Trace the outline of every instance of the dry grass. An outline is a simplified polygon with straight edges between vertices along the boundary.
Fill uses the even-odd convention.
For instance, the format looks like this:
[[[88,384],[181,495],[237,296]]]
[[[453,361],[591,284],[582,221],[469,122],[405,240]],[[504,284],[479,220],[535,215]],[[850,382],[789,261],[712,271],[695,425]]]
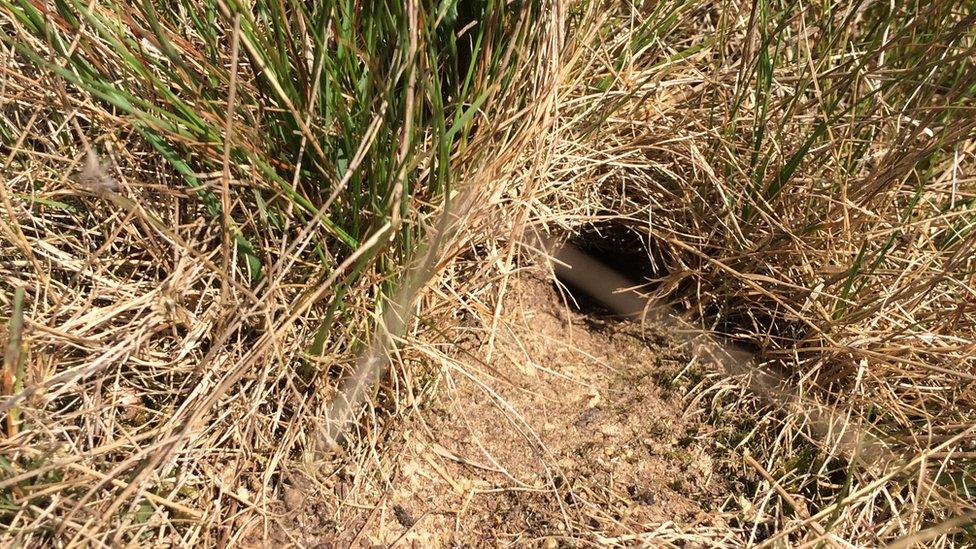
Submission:
[[[814,543],[826,531],[849,544],[878,545],[933,527],[931,543],[971,542],[973,531],[956,529],[973,519],[976,370],[973,212],[975,131],[972,12],[961,6],[938,2],[914,7],[847,4],[785,6],[760,4],[697,4],[624,9],[610,26],[632,31],[606,34],[565,89],[560,139],[547,186],[555,215],[546,222],[572,230],[588,224],[625,226],[650,244],[649,257],[665,275],[649,287],[701,327],[757,352],[776,388],[741,379],[756,397],[728,402],[728,387],[701,385],[699,398],[708,414],[728,416],[741,424],[741,432],[728,434],[730,452],[752,451],[757,458],[744,468],[755,476],[751,542]],[[743,374],[742,364],[733,364],[728,373]],[[956,530],[937,526],[955,520]]]
[[[0,306],[12,312],[16,287],[26,289],[23,336],[12,330],[5,369],[5,437],[0,443],[0,521],[10,543],[232,545],[268,533],[290,486],[305,485],[314,500],[343,482],[361,489],[383,476],[385,442],[402,414],[416,412],[439,379],[424,347],[451,337],[461,318],[479,319],[490,350],[511,271],[535,257],[536,232],[563,238],[600,220],[642,234],[664,276],[648,291],[672,303],[697,330],[749,347],[777,383],[773,398],[743,375],[702,364],[686,395],[693,413],[726,429],[725,448],[752,480],[736,525],[750,543],[877,545],[916,535],[933,545],[971,542],[976,456],[976,291],[974,285],[975,16],[970,5],[941,2],[904,6],[841,1],[823,4],[644,3],[607,8],[584,2],[469,3],[485,12],[468,58],[453,47],[452,3],[408,2],[367,15],[347,5],[262,3],[248,11],[222,1],[158,6],[124,2],[60,3],[49,10],[27,0],[0,2],[0,117],[5,183],[0,189]],[[883,447],[883,463],[857,453]]]
[[[140,37],[137,20],[104,32],[97,21],[122,23],[123,5],[63,8],[90,17],[74,34],[72,73],[51,74],[67,60],[24,25],[31,4],[3,5],[5,165],[13,176],[4,187],[4,305],[15,287],[27,288],[24,389],[4,399],[1,409],[20,411],[20,433],[3,439],[3,522],[6,539],[28,546],[48,540],[95,545],[123,543],[234,544],[265,529],[288,485],[320,483],[359,466],[382,445],[382,432],[406,407],[401,398],[424,391],[425,371],[411,348],[396,350],[396,369],[377,372],[383,383],[366,387],[370,406],[352,399],[355,432],[346,448],[328,448],[336,389],[343,377],[355,379],[354,366],[370,333],[427,332],[414,316],[377,330],[378,317],[421,307],[425,322],[442,323],[453,316],[455,292],[468,292],[451,259],[486,240],[504,241],[495,202],[479,198],[508,191],[521,166],[514,161],[547,128],[555,73],[545,52],[559,46],[551,26],[539,25],[534,8],[504,14],[504,38],[483,30],[485,53],[470,84],[472,108],[447,110],[429,74],[416,84],[416,106],[366,94],[340,108],[365,109],[362,121],[315,116],[303,126],[335,141],[346,131],[349,142],[307,162],[315,167],[276,166],[275,147],[305,150],[305,140],[274,141],[283,97],[256,53],[236,67],[230,43],[260,40],[237,32],[230,17],[220,20],[217,60],[197,53],[210,47],[168,28],[173,45],[224,83],[240,72],[236,124],[208,115],[228,103],[215,97],[216,107],[188,101],[181,83],[146,94],[174,71],[199,71],[155,57],[130,58],[104,41],[107,34],[123,41]],[[376,56],[399,54],[404,86],[412,86],[411,70],[432,61],[418,45],[417,4],[408,5],[403,20],[414,35],[395,52],[379,50]],[[404,172],[410,195],[395,184],[382,199],[389,167]],[[321,5],[327,34],[355,14],[335,13]],[[517,65],[524,87],[506,89],[503,78]],[[186,108],[199,108],[200,127],[183,126]],[[341,175],[329,185],[315,186],[325,168]],[[335,36],[321,51],[357,45]],[[106,104],[105,88],[134,103]],[[102,62],[89,74],[79,65]],[[331,84],[350,84],[335,73]],[[555,26],[559,12],[546,11]],[[470,284],[486,278],[474,272]]]

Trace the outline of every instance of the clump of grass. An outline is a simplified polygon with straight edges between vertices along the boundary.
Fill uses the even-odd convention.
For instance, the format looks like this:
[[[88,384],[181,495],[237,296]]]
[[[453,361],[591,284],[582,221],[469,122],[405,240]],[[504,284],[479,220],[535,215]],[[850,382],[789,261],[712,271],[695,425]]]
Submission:
[[[821,454],[792,485],[810,504],[813,518],[799,526],[781,523],[755,530],[754,541],[836,539],[871,545],[892,541],[972,514],[974,419],[976,364],[974,269],[976,106],[976,11],[952,2],[888,4],[843,1],[800,5],[761,1],[753,3],[661,3],[621,8],[606,24],[596,45],[564,89],[567,106],[547,195],[552,211],[543,221],[575,231],[598,222],[623,224],[643,234],[666,261],[668,274],[658,281],[657,290],[705,328],[756,350],[771,372],[785,372],[791,401],[808,403],[775,416],[779,431],[752,437],[775,475],[796,474],[787,464],[796,445],[813,444]],[[888,449],[887,468],[876,470],[834,457],[851,432],[870,433]],[[768,506],[789,505],[766,481],[756,498],[769,504],[755,524],[788,516]],[[937,534],[944,544],[968,534],[957,525]],[[825,468],[840,466],[841,483],[827,482]],[[824,409],[841,419],[823,430]],[[759,413],[757,408],[743,405],[738,413]]]
[[[704,376],[691,392],[722,407],[710,413],[752,414],[775,433],[743,427],[728,440],[754,452],[755,496],[736,527],[758,542],[879,544],[908,536],[959,542],[972,515],[974,335],[974,32],[972,7],[945,2],[900,5],[842,0],[817,4],[665,2],[600,6],[588,2],[416,1],[404,2],[103,2],[0,0],[0,136],[8,182],[0,187],[1,303],[7,311],[15,287],[25,287],[22,386],[0,399],[0,412],[18,412],[17,434],[0,441],[0,517],[8,540],[27,545],[60,538],[73,543],[236,544],[258,529],[286,490],[299,485],[324,498],[332,485],[362,487],[361,473],[379,461],[388,422],[424,392],[414,366],[426,330],[440,337],[459,303],[497,321],[508,278],[530,227],[575,229],[594,221],[622,223],[642,232],[669,271],[657,288],[705,329],[749,345],[788,380],[774,395],[790,395],[791,409],[780,410],[766,399],[706,399],[711,393],[746,395],[750,382]],[[347,443],[329,460],[320,453],[323,427],[334,415],[337,389],[363,356],[392,360],[390,373],[370,372],[341,417]],[[890,463],[878,469],[848,454],[852,432],[883,441]]]
[[[0,401],[0,409],[20,411],[20,434],[1,441],[0,516],[6,540],[28,545],[59,539],[85,543],[237,544],[253,531],[291,483],[322,492],[333,473],[368,456],[386,419],[401,412],[399,401],[414,377],[404,366],[414,360],[406,340],[447,318],[455,298],[421,292],[458,274],[449,268],[458,254],[508,228],[508,215],[486,198],[511,186],[522,166],[515,155],[551,127],[552,91],[559,70],[561,11],[547,4],[485,1],[321,2],[55,2],[5,0],[0,2],[4,108],[0,116],[5,172],[12,176],[3,189],[3,305],[16,285],[27,288],[25,334],[31,350],[22,389]],[[330,458],[319,453],[339,379],[349,374],[372,340],[393,348],[396,368],[367,384],[367,401],[353,400],[346,446]],[[419,325],[412,316],[419,306],[429,311]],[[474,272],[453,291],[481,280]]]

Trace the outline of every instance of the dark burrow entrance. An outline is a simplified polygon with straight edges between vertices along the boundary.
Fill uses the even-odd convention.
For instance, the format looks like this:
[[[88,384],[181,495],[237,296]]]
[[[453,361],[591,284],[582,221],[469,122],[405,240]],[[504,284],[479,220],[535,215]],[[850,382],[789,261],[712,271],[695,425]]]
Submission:
[[[622,320],[628,318],[646,318],[648,298],[669,273],[667,257],[643,226],[616,221],[588,225],[567,239],[566,244],[556,251],[554,292],[572,309],[592,319],[607,320]],[[722,301],[714,300],[704,304],[696,304],[692,312],[682,303],[659,303],[655,308],[653,317],[676,315],[684,318],[688,328],[697,328],[743,356],[760,357],[768,349],[792,349],[806,337],[806,326],[799,322],[773,317],[733,296]],[[678,288],[668,297],[672,299],[685,293],[689,288]]]
[[[572,309],[587,315],[608,319],[621,319],[641,313],[647,300],[640,293],[648,293],[667,272],[664,259],[654,242],[641,229],[618,222],[606,222],[587,226],[571,237],[555,254],[556,290]],[[627,288],[633,288],[641,286],[638,291],[621,291]]]

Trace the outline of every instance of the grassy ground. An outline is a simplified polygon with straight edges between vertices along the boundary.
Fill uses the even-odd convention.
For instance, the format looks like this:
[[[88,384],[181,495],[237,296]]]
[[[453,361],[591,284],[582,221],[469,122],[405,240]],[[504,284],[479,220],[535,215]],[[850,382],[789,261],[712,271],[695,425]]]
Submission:
[[[618,256],[639,247],[656,279],[645,292],[679,310],[683,328],[747,348],[756,361],[703,360],[713,366],[685,397],[708,400],[731,461],[760,474],[745,489],[748,542],[874,545],[915,539],[942,545],[973,543],[976,423],[975,253],[976,13],[968,2],[890,3],[842,0],[817,3],[651,2],[604,5],[584,1],[210,2],[0,0],[0,127],[4,183],[0,190],[0,295],[6,327],[0,453],[0,523],[9,542],[225,544],[267,516],[289,483],[382,473],[380,456],[405,414],[420,413],[439,390],[442,371],[427,351],[473,332],[484,338],[490,363],[512,272],[538,260],[539,242],[612,231]]]

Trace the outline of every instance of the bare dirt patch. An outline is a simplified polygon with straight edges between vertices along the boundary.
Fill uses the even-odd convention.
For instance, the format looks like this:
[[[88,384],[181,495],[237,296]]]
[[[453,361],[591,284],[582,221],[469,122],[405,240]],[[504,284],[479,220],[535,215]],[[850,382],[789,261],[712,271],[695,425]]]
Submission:
[[[608,544],[723,537],[722,515],[714,511],[729,499],[729,483],[716,471],[708,429],[687,417],[681,396],[664,388],[667,379],[689,363],[673,341],[649,326],[590,318],[568,309],[548,283],[536,276],[523,276],[506,296],[504,320],[490,351],[485,341],[474,343],[454,357],[462,367],[446,367],[438,399],[406,426],[404,441],[379,512],[372,512],[356,531],[357,543],[449,546],[475,544],[540,544],[551,547],[596,543]]]

